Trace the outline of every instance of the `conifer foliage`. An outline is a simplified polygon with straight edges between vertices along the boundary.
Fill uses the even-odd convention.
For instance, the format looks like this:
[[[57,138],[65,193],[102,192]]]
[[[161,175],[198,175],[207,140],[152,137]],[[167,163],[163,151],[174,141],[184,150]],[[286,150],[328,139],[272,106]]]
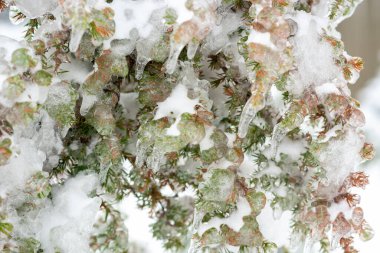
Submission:
[[[26,22],[25,40],[19,41],[0,36],[0,252],[86,253],[91,252],[140,253],[139,247],[128,241],[128,231],[124,224],[126,217],[118,208],[119,203],[130,195],[134,196],[139,207],[149,210],[155,221],[151,226],[153,236],[162,241],[163,248],[172,252],[304,252],[329,252],[340,247],[346,253],[358,252],[353,245],[354,237],[365,241],[373,238],[373,232],[360,205],[360,196],[352,192],[352,188],[364,188],[369,181],[360,164],[375,157],[373,146],[366,142],[362,128],[366,123],[359,102],[352,98],[348,86],[355,83],[363,66],[362,59],[348,55],[335,27],[352,13],[361,0],[57,0],[0,0],[0,10],[10,9],[10,20],[16,24]],[[291,213],[290,238],[285,245],[268,239],[264,228],[272,222],[261,218],[264,212],[269,212],[278,220],[284,212]]]

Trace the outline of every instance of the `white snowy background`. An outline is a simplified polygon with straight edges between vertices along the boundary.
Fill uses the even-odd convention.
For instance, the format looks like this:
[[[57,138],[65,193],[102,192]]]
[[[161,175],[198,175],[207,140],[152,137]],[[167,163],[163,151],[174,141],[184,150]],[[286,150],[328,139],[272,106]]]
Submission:
[[[356,246],[362,253],[373,253],[380,252],[380,205],[379,201],[380,187],[380,154],[374,160],[363,165],[370,176],[370,183],[364,191],[360,191],[362,196],[361,205],[365,211],[365,218],[375,230],[375,236],[371,241],[364,243],[356,239]],[[149,210],[141,210],[137,208],[135,199],[132,196],[120,203],[120,209],[127,214],[128,218],[125,223],[129,230],[129,239],[140,247],[144,249],[144,252],[164,253],[160,242],[153,238],[150,231],[150,224],[154,222],[149,216]],[[363,110],[367,120],[366,131],[369,141],[373,143],[380,152],[380,63],[380,56],[378,62],[379,73],[366,84],[364,89],[359,89],[355,97],[361,101]],[[258,218],[259,224],[265,224],[262,228],[262,232],[268,240],[276,242],[278,245],[285,244],[289,235],[289,223],[290,213],[284,213],[281,220],[274,220],[270,208],[266,207]],[[0,35],[4,35],[19,40],[23,39],[24,24],[15,25],[11,25],[8,20],[8,13],[5,12],[0,14]],[[349,40],[350,36],[346,34],[343,40]],[[355,34],[350,35],[355,37]]]

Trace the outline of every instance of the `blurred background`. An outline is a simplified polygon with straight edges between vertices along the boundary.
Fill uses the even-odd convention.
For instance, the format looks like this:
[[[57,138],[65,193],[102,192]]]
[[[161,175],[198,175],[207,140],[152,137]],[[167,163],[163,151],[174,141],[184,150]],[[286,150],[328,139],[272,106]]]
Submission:
[[[338,29],[342,35],[346,50],[350,55],[364,58],[364,69],[361,73],[361,77],[356,84],[350,87],[353,92],[353,96],[360,101],[367,120],[366,133],[369,142],[373,143],[380,154],[380,15],[380,0],[365,0],[359,6],[353,16],[339,25]],[[371,241],[364,243],[356,239],[356,248],[365,253],[380,253],[380,203],[379,199],[380,189],[380,155],[377,155],[373,161],[363,164],[366,171],[370,176],[370,184],[364,191],[358,190],[362,197],[361,204],[365,212],[365,218],[375,230],[375,236]],[[164,252],[159,241],[152,238],[149,225],[152,221],[147,210],[138,210],[132,197],[122,202],[120,207],[128,216],[126,223],[129,230],[129,235],[133,245],[130,253],[160,253]],[[4,35],[19,40],[23,39],[23,31],[25,30],[22,23],[16,26],[10,24],[7,11],[0,14],[0,35]]]
[[[358,94],[378,72],[380,65],[380,13],[380,0],[364,0],[358,7],[354,13],[353,16],[343,21],[338,27],[338,29],[342,35],[342,39],[345,44],[346,51],[353,56],[358,56],[364,58],[364,69],[361,73],[360,80],[351,88],[354,92],[354,94]]]

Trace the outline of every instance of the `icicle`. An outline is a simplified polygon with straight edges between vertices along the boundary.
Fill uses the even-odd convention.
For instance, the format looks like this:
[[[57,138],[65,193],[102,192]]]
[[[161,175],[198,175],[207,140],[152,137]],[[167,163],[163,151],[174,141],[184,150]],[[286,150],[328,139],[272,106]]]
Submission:
[[[148,160],[149,165],[152,169],[155,172],[159,171],[160,167],[164,160],[164,154],[160,148],[154,147],[151,155]]]
[[[246,135],[248,131],[249,126],[251,122],[254,118],[256,116],[257,112],[263,108],[264,108],[264,104],[255,107],[253,104],[252,98],[252,96],[247,102],[245,105],[241,115],[239,124],[238,135],[240,138],[244,138]]]
[[[2,61],[5,57],[7,53],[7,51],[4,47],[0,47],[0,59],[2,59]],[[4,63],[5,64],[6,64],[5,60]]]
[[[10,22],[14,25],[18,25],[23,22],[24,22],[25,18],[21,18],[15,15],[19,12],[20,12],[20,9],[15,6],[10,6],[9,17]]]
[[[261,247],[255,247],[257,253],[265,253],[264,249]],[[253,252],[254,252],[254,251],[253,250]]]
[[[172,43],[171,47],[170,54],[166,63],[166,71],[168,74],[172,74],[174,71],[177,65],[177,61],[180,54],[185,45],[181,44],[178,44]]]
[[[194,213],[194,215],[192,227],[193,233],[195,233],[198,229],[204,216],[204,213],[199,211],[195,208]]]
[[[201,244],[200,242],[193,239],[192,239],[190,243],[189,250],[188,248],[188,253],[196,253],[201,252]]]
[[[95,103],[98,99],[97,96],[91,95],[89,95],[83,94],[82,105],[81,103],[80,114],[83,116],[85,116]]]
[[[271,157],[275,157],[276,156],[279,143],[282,141],[286,134],[286,133],[281,127],[278,123],[274,128],[271,143],[271,148],[270,155]]]
[[[7,54],[7,49],[6,49],[2,47],[0,47],[0,73],[5,73],[10,70],[10,66],[9,68],[8,63],[5,59],[5,58]],[[0,39],[2,39],[5,37],[1,36],[0,36],[1,37]]]
[[[305,240],[303,250],[302,252],[313,252],[312,250],[315,243],[315,242],[311,237],[307,236]]]
[[[341,237],[339,235],[335,234],[332,237],[330,246],[332,250],[333,249],[334,250],[338,248]]]
[[[188,59],[193,59],[197,51],[199,44],[199,43],[195,41],[191,41],[187,46],[187,55]]]
[[[76,52],[78,48],[81,41],[83,35],[85,31],[86,30],[80,27],[74,27],[74,26],[72,27],[70,43],[69,48],[71,52]]]
[[[99,174],[99,180],[102,184],[106,183],[107,179],[108,172],[110,168],[110,166],[101,165],[100,168],[101,166]]]
[[[145,144],[140,141],[142,140],[137,140],[136,147],[137,151],[135,165],[136,163],[137,168],[141,168],[142,167],[147,156],[147,152],[148,146]]]
[[[199,228],[201,223],[204,216],[204,212],[200,212],[197,208],[195,208],[194,213],[194,215],[192,227],[192,232],[193,234],[197,232],[198,228]],[[188,253],[196,253],[201,252],[201,245],[199,241],[197,240],[192,239],[190,243],[190,247],[189,248]]]
[[[140,80],[142,77],[145,67],[150,60],[152,60],[147,57],[138,55],[137,57],[136,68],[136,74],[135,76],[137,80]]]
[[[276,205],[276,206],[273,207],[273,217],[275,220],[279,220],[281,217],[283,213],[283,212],[282,208]]]
[[[237,252],[242,253],[257,253],[262,252],[264,253],[264,251],[259,251],[264,249],[261,247],[246,247],[239,249],[239,251]],[[231,251],[227,251],[225,252],[229,252]]]
[[[358,207],[356,207],[353,211],[351,219],[352,225],[356,228],[360,226],[363,222],[363,212],[362,208]]]
[[[292,252],[299,253],[303,253],[304,243],[304,241],[302,244],[303,238],[303,234],[294,232],[294,233],[291,234],[289,242],[289,248],[291,251]]]

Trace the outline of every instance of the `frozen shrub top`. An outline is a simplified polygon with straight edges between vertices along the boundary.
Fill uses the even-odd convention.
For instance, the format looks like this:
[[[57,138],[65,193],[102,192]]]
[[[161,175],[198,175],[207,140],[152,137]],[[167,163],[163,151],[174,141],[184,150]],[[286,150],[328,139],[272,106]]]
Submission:
[[[161,241],[166,250],[174,252],[276,252],[277,248],[283,252],[329,252],[340,248],[346,253],[358,252],[353,246],[354,237],[364,241],[373,238],[373,230],[365,219],[365,211],[360,206],[360,196],[351,192],[354,187],[364,188],[368,183],[368,176],[364,173],[362,163],[375,157],[373,146],[366,142],[362,128],[366,121],[358,102],[350,96],[349,85],[355,83],[363,66],[362,60],[347,53],[336,29],[337,25],[352,14],[360,0],[110,0],[79,0],[17,1],[0,0],[0,11],[9,8],[12,23],[26,22],[25,40],[19,42],[2,36],[0,47],[0,252],[84,253],[89,252],[142,252],[144,247],[128,240],[128,231],[124,224],[126,216],[118,210],[118,204],[129,195],[133,195],[139,207],[147,209],[154,219],[151,229],[153,236]]]

